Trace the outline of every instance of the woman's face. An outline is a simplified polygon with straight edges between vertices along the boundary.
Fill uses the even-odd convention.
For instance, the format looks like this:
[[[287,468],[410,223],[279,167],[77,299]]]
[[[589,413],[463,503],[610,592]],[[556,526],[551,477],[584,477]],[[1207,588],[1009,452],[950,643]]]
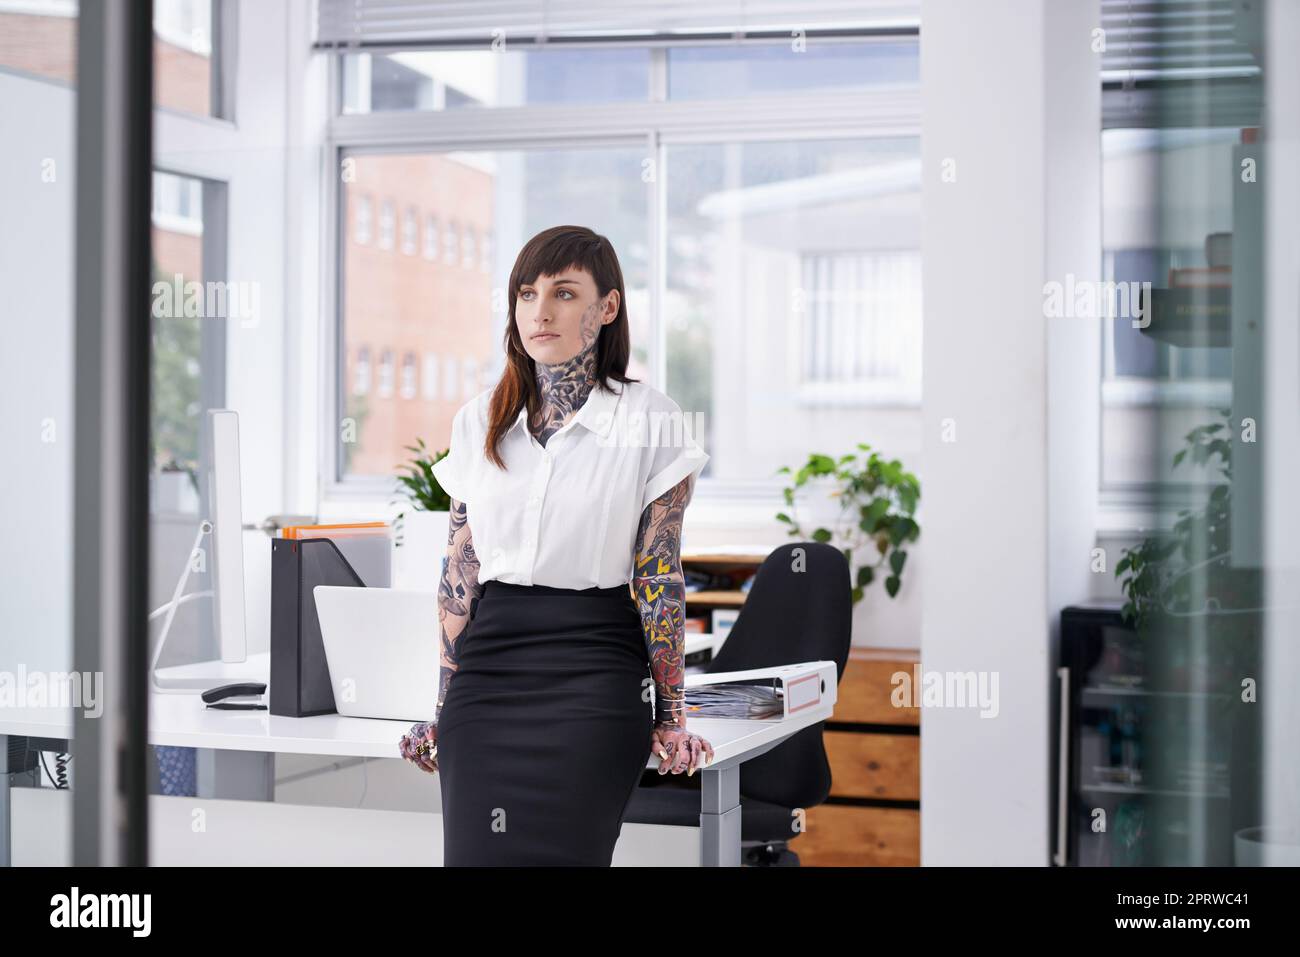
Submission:
[[[595,342],[601,326],[615,320],[619,307],[619,292],[613,288],[605,297],[600,297],[592,275],[587,270],[570,268],[554,276],[541,275],[532,283],[522,284],[517,291],[515,317],[520,338],[528,355],[537,363],[555,365],[569,360]]]

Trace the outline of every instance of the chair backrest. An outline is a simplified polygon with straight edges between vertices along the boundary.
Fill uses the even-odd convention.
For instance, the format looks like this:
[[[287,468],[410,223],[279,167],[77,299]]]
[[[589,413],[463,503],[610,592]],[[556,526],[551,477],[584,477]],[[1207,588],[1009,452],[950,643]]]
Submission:
[[[805,541],[781,545],[761,563],[744,604],[724,644],[705,672],[714,673],[769,667],[800,661],[823,660],[836,662],[838,684],[844,673],[850,648],[852,603],[849,565],[841,550],[827,544]],[[830,793],[831,775],[822,740],[823,721],[802,730],[768,752],[741,764],[740,790],[745,796],[787,807],[810,807],[822,803]]]

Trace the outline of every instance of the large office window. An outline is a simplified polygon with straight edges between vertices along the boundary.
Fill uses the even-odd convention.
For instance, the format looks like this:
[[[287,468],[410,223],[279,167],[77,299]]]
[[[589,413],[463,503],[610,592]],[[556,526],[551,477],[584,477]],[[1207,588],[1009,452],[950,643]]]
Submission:
[[[226,0],[154,0],[154,93],[156,106],[201,116],[229,117],[231,109],[228,79],[223,72],[222,17],[232,18],[234,5]],[[0,0],[0,67],[51,80],[72,84],[76,66],[77,0]]]
[[[920,173],[917,40],[913,35],[883,39],[810,38],[802,47],[784,38],[742,43],[619,44],[491,51],[481,49],[336,53],[341,113],[331,122],[331,139],[351,173],[339,186],[338,416],[346,425],[332,454],[335,481],[358,488],[389,481],[417,437],[436,450],[446,446],[454,410],[501,375],[506,296],[502,287],[521,245],[539,230],[561,223],[581,223],[611,237],[622,262],[633,341],[630,375],[664,390],[680,404],[711,455],[703,487],[773,496],[780,466],[801,464],[811,452],[841,453],[845,434],[906,453],[920,445]],[[425,384],[362,396],[343,386],[359,378],[350,364],[363,350],[424,357]],[[404,211],[404,242],[391,249],[384,241],[384,208]],[[380,211],[379,243],[355,241],[368,204]]]
[[[205,433],[207,409],[225,407],[226,337],[232,314],[231,286],[227,283],[226,183],[158,170],[153,175],[152,220],[151,487],[151,590],[160,604],[190,557],[197,523],[208,515],[208,452]],[[209,605],[193,601],[178,608],[161,662],[164,666],[198,660],[216,653]],[[205,565],[193,568],[190,587],[197,592],[211,587],[211,569]]]
[[[516,52],[508,49],[501,51],[488,50],[414,51],[387,54],[357,53],[342,56],[343,110],[349,113],[438,110],[547,104],[610,102],[645,100],[649,90],[649,50],[569,50]]]
[[[198,480],[202,414],[202,316],[185,314],[187,284],[205,282],[203,183],[199,179],[156,171],[153,184],[153,277],[154,281],[153,404],[154,467],[159,471],[159,491],[164,493],[168,509],[199,513]]]
[[[870,43],[813,43],[809,44],[719,45],[669,47],[667,54],[669,100],[694,100],[727,97],[759,97],[797,92],[808,94],[878,89],[888,85],[911,86],[920,81],[916,42]]]
[[[153,0],[153,76],[156,80],[152,98],[159,107],[204,116],[231,118],[230,86],[225,73],[227,58],[221,40],[229,31],[222,29],[222,18],[234,17],[235,4],[228,0]]]
[[[344,358],[355,363],[362,354],[410,356],[403,373],[415,381],[414,355],[442,357],[442,377],[432,361],[430,381],[441,382],[441,389],[386,386],[383,360],[378,371],[379,389],[367,396],[354,389],[341,396],[345,415],[356,428],[342,433],[348,476],[392,476],[416,438],[444,448],[456,408],[500,376],[505,315],[502,297],[496,294],[513,261],[484,266],[477,238],[501,231],[513,253],[534,233],[559,221],[583,222],[610,236],[620,251],[635,342],[646,340],[647,274],[644,240],[647,223],[647,198],[639,176],[642,151],[631,149],[559,150],[388,154],[352,153],[354,177],[343,189],[344,205],[351,210],[361,198],[373,193],[383,206],[406,209],[410,223],[426,222],[425,249],[431,257],[408,255],[387,246],[357,243],[355,229],[348,231],[341,255]],[[631,374],[643,378],[648,374],[643,345]],[[361,377],[357,369],[343,370],[342,382],[358,382]],[[444,235],[437,234],[437,223],[446,223]]]
[[[800,464],[809,451],[834,447],[846,433],[871,438],[863,430],[863,408],[879,404],[920,405],[920,141],[910,139],[732,143],[676,146],[667,150],[666,295],[664,307],[667,389],[684,409],[702,413],[694,423],[711,457],[705,475],[728,480],[764,480],[782,465]]]
[[[29,77],[60,82],[71,86],[75,84],[77,54],[78,0],[0,0],[0,67]]]

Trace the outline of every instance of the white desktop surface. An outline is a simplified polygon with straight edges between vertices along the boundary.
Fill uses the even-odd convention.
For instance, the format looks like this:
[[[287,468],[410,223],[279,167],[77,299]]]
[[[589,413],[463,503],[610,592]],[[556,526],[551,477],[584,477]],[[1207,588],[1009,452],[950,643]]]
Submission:
[[[272,715],[268,711],[216,710],[206,708],[198,693],[163,693],[150,691],[149,744],[223,750],[400,759],[398,743],[413,722],[349,717],[332,714],[300,718]],[[694,717],[688,720],[688,729],[706,739],[714,749],[713,766],[832,717],[833,703],[802,713],[798,718],[755,720]],[[71,739],[73,728],[72,709],[36,708],[0,708],[0,734]],[[221,662],[158,669],[159,676],[183,676],[216,666],[219,673]],[[263,653],[230,668],[243,673],[269,668],[269,655]],[[657,768],[661,759],[651,756],[646,768]],[[212,684],[237,679],[228,672]]]
[[[278,753],[399,759],[398,740],[409,730],[410,722],[325,715],[301,718],[271,715],[265,711],[210,710],[196,694],[150,692],[150,744],[271,755]],[[708,811],[710,789],[704,789],[699,827],[625,825],[615,859],[625,863],[673,863],[687,854],[708,865],[740,863],[740,808]],[[832,717],[833,701],[792,718],[755,720],[692,717],[688,728],[708,740],[715,753],[709,768],[723,776],[717,788],[724,796],[738,784],[739,763],[802,729]],[[241,860],[236,838],[254,834],[253,844],[275,845],[274,860],[284,860],[302,851],[293,841],[266,842],[265,833],[281,836],[302,823],[299,806],[277,804],[271,799],[225,801],[235,836],[222,849],[222,860],[209,860],[201,854],[212,854],[213,842],[175,847],[172,863],[235,863]],[[410,834],[428,832],[430,849],[442,846],[435,816],[353,808],[315,809],[311,812],[346,816],[347,829],[369,836],[362,844],[378,861],[360,856],[355,860],[386,864],[389,845],[374,836],[383,831],[400,848],[410,844]],[[69,740],[73,734],[73,709],[37,708],[0,708],[0,734]],[[174,815],[188,823],[196,798],[150,796],[151,806],[162,814],[166,802],[175,802]],[[66,799],[67,792],[44,788],[20,790],[21,802]],[[318,832],[307,828],[300,837],[303,847],[319,847]],[[420,864],[441,864],[440,850]],[[656,769],[661,761],[651,754],[646,767]],[[674,847],[677,858],[664,857]],[[350,863],[333,859],[317,863]]]
[[[271,715],[265,711],[212,710],[205,707],[197,695],[151,693],[149,742],[154,745],[258,752],[391,758],[399,760],[398,741],[410,728],[410,722],[325,715],[302,718]],[[752,720],[693,717],[688,723],[689,730],[707,739],[714,749],[714,765],[832,716],[829,705],[790,719]],[[65,739],[72,738],[73,712],[46,708],[0,708],[0,734]],[[660,759],[652,757],[646,767],[657,768]]]

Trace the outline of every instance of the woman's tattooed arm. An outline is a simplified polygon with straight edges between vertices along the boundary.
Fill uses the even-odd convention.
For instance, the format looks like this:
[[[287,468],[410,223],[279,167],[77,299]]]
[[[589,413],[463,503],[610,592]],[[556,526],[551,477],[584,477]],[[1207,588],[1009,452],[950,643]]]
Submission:
[[[684,629],[685,589],[680,557],[680,542],[682,521],[689,490],[689,478],[684,480],[646,507],[640,521],[634,560],[633,583],[656,690],[656,723],[685,727],[684,662]]]
[[[480,564],[475,554],[465,504],[453,498],[450,502],[449,535],[447,545],[447,558],[439,588],[439,614],[441,637],[440,659],[441,665],[437,707],[440,714],[453,673],[458,667],[459,642],[474,613],[483,590],[478,578]]]

